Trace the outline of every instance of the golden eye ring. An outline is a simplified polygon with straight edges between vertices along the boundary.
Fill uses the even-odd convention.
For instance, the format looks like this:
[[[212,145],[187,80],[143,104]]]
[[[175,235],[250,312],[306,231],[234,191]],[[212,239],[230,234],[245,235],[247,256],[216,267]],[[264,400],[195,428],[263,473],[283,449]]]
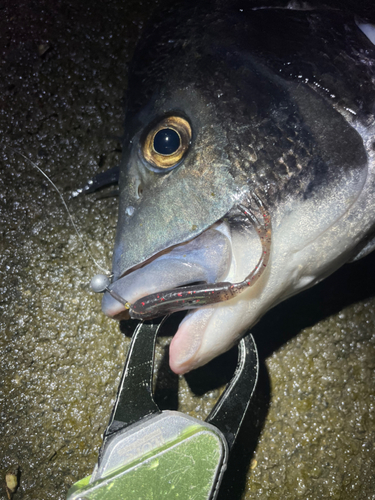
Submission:
[[[191,126],[187,120],[179,116],[170,116],[165,118],[149,131],[142,145],[142,152],[143,156],[148,163],[158,171],[165,171],[177,166],[187,151],[190,145],[192,135]]]

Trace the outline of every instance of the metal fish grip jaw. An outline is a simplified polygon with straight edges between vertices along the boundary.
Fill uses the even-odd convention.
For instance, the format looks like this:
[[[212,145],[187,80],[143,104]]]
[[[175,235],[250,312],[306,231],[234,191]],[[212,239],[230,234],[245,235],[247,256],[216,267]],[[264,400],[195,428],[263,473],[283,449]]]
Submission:
[[[251,334],[240,341],[238,352],[238,363],[231,381],[206,420],[201,421],[177,411],[161,411],[153,399],[152,388],[155,342],[164,318],[159,324],[149,322],[139,324],[134,332],[109,424],[105,432],[99,458],[92,475],[77,482],[68,491],[67,500],[143,500],[154,499],[202,500],[215,499],[227,464],[229,453],[234,443],[255,388],[259,366],[256,345]]]

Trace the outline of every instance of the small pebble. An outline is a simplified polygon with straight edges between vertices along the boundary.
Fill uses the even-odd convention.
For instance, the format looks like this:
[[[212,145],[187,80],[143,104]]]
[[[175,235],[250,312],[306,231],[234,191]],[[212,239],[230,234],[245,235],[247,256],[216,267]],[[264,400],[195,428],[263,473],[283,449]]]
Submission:
[[[8,498],[10,500],[13,496],[13,492],[14,494],[17,489],[18,485],[18,471],[14,471],[10,472],[7,472],[5,478],[6,486],[6,490]]]

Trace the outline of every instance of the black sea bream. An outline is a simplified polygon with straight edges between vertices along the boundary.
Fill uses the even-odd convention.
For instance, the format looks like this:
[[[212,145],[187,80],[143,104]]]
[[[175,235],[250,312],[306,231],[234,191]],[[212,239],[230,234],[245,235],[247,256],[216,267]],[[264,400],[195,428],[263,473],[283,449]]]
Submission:
[[[121,167],[119,216],[113,260],[114,279],[111,289],[126,300],[132,317],[152,317],[174,310],[194,308],[185,317],[171,343],[170,364],[175,373],[183,373],[204,364],[229,348],[269,309],[286,298],[317,283],[346,262],[371,251],[374,245],[375,181],[375,60],[374,29],[368,21],[342,11],[257,7],[248,2],[205,2],[198,4],[181,2],[158,16],[142,39],[134,56],[128,88],[124,148]],[[103,299],[103,312],[116,318],[130,312],[107,292]],[[184,300],[195,290],[202,291],[201,283],[210,285],[201,302]],[[150,294],[154,306],[143,316],[138,312]],[[245,282],[260,262],[263,269],[247,287]],[[230,284],[243,282],[239,294],[231,294]],[[208,303],[216,283],[219,288],[214,303]],[[266,252],[267,260],[259,259]]]

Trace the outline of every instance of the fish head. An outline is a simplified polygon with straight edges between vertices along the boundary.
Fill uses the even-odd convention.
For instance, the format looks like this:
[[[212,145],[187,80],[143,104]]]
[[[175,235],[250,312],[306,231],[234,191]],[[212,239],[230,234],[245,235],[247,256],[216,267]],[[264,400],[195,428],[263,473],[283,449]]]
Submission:
[[[164,53],[171,44],[162,31],[142,43],[135,55],[130,77],[125,125],[125,136],[119,183],[120,193],[119,215],[113,257],[114,290],[131,303],[145,295],[196,282],[214,283],[228,277],[231,269],[231,279],[243,278],[242,261],[246,261],[245,268],[249,271],[259,257],[260,243],[255,230],[238,215],[229,223],[226,216],[249,192],[246,177],[233,155],[238,143],[233,144],[233,128],[243,127],[244,105],[237,97],[242,82],[235,78],[230,82],[223,78],[227,68],[222,66],[220,53],[208,53],[201,37],[192,40],[180,33],[181,38],[175,45],[171,57],[154,57]],[[177,130],[183,148],[182,155],[165,166],[156,158],[153,142],[158,131],[166,129]],[[103,310],[109,316],[119,318],[127,316],[121,304],[107,293],[103,297]],[[223,334],[223,339],[208,356],[213,357],[228,348],[227,336]],[[226,108],[232,105],[233,99],[238,101],[237,114],[229,115]],[[255,249],[251,259],[242,246],[250,241]],[[235,263],[232,245],[234,240],[238,243]],[[224,90],[227,101],[222,102]]]
[[[172,341],[170,349],[170,364],[175,373],[184,373],[205,363],[228,349],[269,309],[282,300],[318,282],[353,256],[353,252],[373,223],[369,175],[370,115],[364,112],[368,101],[358,94],[365,88],[373,88],[373,80],[352,56],[352,70],[360,75],[362,83],[348,77],[346,66],[349,60],[340,45],[345,46],[347,26],[335,24],[335,47],[326,17],[322,17],[322,32],[316,32],[316,14],[283,12],[253,11],[246,19],[208,12],[203,6],[201,11],[174,11],[155,24],[140,44],[130,71],[123,154],[121,163],[119,216],[113,258],[114,280],[110,288],[131,304],[143,297],[193,283],[241,282],[257,264],[263,247],[254,226],[238,210],[239,205],[251,202],[254,192],[262,201],[273,223],[270,262],[257,284],[229,301],[208,305],[187,313]],[[103,296],[102,309],[109,316],[118,318],[127,314],[124,306],[107,292]],[[269,37],[270,24],[275,23],[275,28]],[[357,36],[353,20],[353,39]],[[308,45],[314,39],[317,47]],[[331,59],[336,65],[326,66]]]

